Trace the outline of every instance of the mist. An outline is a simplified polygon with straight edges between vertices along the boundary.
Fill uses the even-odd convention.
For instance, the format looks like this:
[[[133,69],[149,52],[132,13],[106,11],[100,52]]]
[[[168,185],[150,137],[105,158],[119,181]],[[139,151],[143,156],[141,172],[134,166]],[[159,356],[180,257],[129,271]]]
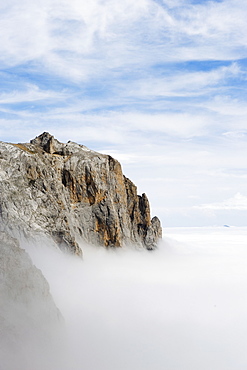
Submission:
[[[132,249],[106,249],[83,245],[83,259],[65,254],[47,245],[25,246],[34,263],[48,280],[53,298],[65,321],[66,333],[66,354],[70,370],[165,370],[199,370],[242,370],[247,364],[246,344],[247,340],[247,324],[246,320],[247,300],[247,243],[247,228],[194,228],[177,229],[164,229],[164,237],[157,250],[151,252]]]

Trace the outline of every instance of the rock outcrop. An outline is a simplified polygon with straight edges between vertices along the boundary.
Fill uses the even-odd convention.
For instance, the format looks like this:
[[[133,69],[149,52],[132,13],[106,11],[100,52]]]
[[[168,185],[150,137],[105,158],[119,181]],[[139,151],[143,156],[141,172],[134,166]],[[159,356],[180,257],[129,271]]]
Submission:
[[[161,227],[158,217],[151,219],[149,203],[146,195],[139,196],[135,185],[123,175],[120,163],[109,155],[104,155],[91,150],[84,146],[70,141],[65,144],[60,142],[46,132],[27,143],[23,144],[15,144],[0,142],[0,217],[1,221],[0,230],[5,230],[12,234],[21,233],[28,237],[34,234],[50,236],[61,249],[68,249],[77,254],[81,253],[78,241],[83,240],[88,243],[110,247],[120,247],[124,245],[133,244],[154,250],[161,235]]]

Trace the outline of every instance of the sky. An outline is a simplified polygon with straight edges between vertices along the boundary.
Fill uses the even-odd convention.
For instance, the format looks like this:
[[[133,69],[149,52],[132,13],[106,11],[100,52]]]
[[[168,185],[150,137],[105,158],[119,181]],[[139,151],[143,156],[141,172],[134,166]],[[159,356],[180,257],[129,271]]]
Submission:
[[[27,142],[46,130],[63,142],[70,140],[83,144],[94,150],[110,154],[121,162],[125,174],[137,185],[139,193],[146,193],[150,201],[153,215],[160,217],[163,227],[224,225],[245,226],[247,217],[247,163],[247,110],[246,106],[247,64],[247,7],[243,0],[202,1],[192,0],[92,0],[90,2],[83,0],[31,0],[11,0],[0,3],[0,78],[0,140],[12,142]]]

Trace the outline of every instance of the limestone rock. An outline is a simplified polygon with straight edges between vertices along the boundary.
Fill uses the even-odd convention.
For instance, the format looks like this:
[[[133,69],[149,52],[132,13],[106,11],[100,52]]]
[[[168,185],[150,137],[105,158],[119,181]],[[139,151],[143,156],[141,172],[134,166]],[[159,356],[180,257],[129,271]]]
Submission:
[[[35,233],[50,236],[61,249],[68,249],[76,254],[82,253],[77,242],[81,239],[89,243],[111,247],[120,247],[124,245],[133,244],[152,249],[156,246],[161,234],[161,226],[157,217],[151,219],[149,203],[146,195],[139,196],[135,185],[123,175],[120,163],[109,155],[100,154],[74,142],[61,143],[48,133],[45,132],[28,143],[22,144],[15,144],[0,142],[0,206],[1,230],[6,230],[12,234],[18,232],[23,233],[28,237]]]

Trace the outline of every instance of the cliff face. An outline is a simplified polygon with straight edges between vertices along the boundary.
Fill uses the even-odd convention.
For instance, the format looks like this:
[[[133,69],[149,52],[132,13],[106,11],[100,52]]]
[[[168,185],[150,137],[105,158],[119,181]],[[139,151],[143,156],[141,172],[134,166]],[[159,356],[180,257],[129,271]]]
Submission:
[[[0,203],[1,229],[9,232],[18,230],[28,236],[34,233],[44,234],[51,237],[60,248],[68,249],[77,254],[81,253],[77,241],[82,239],[89,243],[110,247],[113,246],[118,247],[133,243],[149,249],[154,249],[161,235],[161,226],[157,217],[151,219],[148,199],[145,194],[141,196],[137,195],[137,188],[130,180],[123,175],[120,163],[110,156],[101,154],[73,142],[61,143],[48,133],[44,133],[25,144],[13,144],[0,142]]]

